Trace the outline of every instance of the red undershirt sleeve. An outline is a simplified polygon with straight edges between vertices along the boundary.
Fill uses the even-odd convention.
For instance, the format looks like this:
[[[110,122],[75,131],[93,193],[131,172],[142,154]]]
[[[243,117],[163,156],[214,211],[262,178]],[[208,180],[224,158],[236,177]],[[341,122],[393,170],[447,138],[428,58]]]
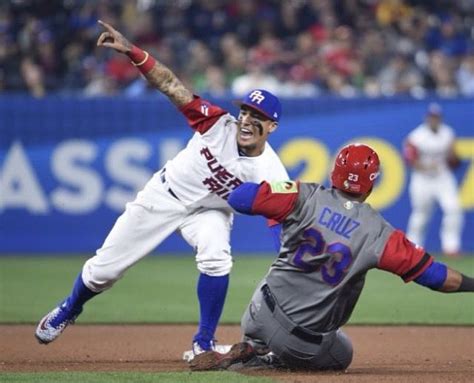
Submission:
[[[381,257],[377,268],[391,272],[400,276],[405,282],[409,282],[415,279],[425,271],[433,262],[433,257],[426,253],[424,249],[416,246],[406,238],[405,234],[399,230],[395,230],[388,239]]]
[[[294,187],[294,191],[281,193],[276,191],[272,191],[271,183],[263,182],[260,186],[252,207],[252,213],[262,215],[269,219],[269,227],[272,226],[270,223],[276,224],[285,220],[288,215],[292,212],[297,202],[298,196],[297,184],[293,182],[288,182],[289,185]]]
[[[188,123],[192,129],[202,134],[206,133],[223,115],[227,114],[227,112],[221,108],[197,96],[194,96],[194,100],[179,108],[179,109],[186,118]]]
[[[405,160],[409,165],[413,165],[415,163],[419,156],[418,154],[418,150],[415,145],[408,141],[407,140],[404,144],[403,151],[403,156]]]

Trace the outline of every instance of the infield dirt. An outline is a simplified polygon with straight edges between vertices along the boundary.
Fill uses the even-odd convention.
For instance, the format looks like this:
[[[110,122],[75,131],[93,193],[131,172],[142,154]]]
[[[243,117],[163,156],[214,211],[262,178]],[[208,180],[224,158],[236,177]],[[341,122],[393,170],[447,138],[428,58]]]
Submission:
[[[186,325],[76,325],[71,327],[55,342],[47,346],[39,345],[34,337],[34,325],[0,325],[0,372],[88,371],[137,371],[152,372],[189,371],[186,362],[181,360],[182,352],[188,348],[196,326]],[[378,326],[348,326],[344,329],[352,339],[354,348],[354,361],[345,373],[328,372],[310,373],[267,370],[239,371],[244,374],[271,377],[277,381],[297,383],[322,382],[354,383],[415,382],[445,383],[450,382],[474,382],[474,327]],[[220,344],[239,342],[239,326],[221,326],[218,332]]]

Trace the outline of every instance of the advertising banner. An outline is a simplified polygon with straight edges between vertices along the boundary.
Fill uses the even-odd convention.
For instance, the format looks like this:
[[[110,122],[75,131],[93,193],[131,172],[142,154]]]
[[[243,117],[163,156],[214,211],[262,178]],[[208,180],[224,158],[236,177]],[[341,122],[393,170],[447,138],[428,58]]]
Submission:
[[[149,178],[186,145],[193,133],[177,109],[167,100],[161,97],[142,99],[111,98],[91,99],[51,97],[41,100],[18,96],[0,98],[0,253],[35,253],[94,252],[102,243],[127,201],[131,201]],[[401,155],[402,143],[408,133],[424,120],[429,100],[397,99],[356,99],[346,100],[325,98],[312,100],[283,100],[283,116],[277,131],[271,135],[270,140],[289,172],[291,178],[327,184],[334,155],[341,146],[349,142],[364,142],[374,147],[382,158],[382,174],[369,201],[396,227],[405,230],[410,211],[407,189],[410,173]],[[443,106],[443,118],[457,133],[456,149],[463,162],[456,172],[464,215],[463,250],[474,252],[474,163],[474,99],[437,100]],[[233,252],[274,252],[270,235],[263,218],[236,216],[232,238]],[[426,247],[429,251],[440,251],[439,233],[441,214],[436,208],[428,229]],[[173,235],[158,248],[158,252],[191,252],[189,246],[178,235]],[[235,115],[239,111],[227,100],[212,100]]]

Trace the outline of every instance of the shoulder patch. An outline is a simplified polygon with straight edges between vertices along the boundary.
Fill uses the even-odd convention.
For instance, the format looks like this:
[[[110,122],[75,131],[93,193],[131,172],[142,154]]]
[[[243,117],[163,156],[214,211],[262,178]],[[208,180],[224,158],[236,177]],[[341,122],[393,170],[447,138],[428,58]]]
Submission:
[[[293,193],[297,193],[298,191],[297,183],[294,181],[277,181],[275,182],[271,182],[270,184],[271,192],[273,193],[288,194]]]

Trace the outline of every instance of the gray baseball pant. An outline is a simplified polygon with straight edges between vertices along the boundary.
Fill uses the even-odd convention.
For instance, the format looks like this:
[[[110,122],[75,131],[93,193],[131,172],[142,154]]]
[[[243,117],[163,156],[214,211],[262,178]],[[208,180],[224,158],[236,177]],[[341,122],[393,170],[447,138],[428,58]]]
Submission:
[[[267,285],[263,283],[256,290],[242,318],[241,325],[245,340],[256,346],[267,346],[287,367],[297,369],[330,370],[343,370],[349,367],[352,360],[353,352],[351,341],[345,333],[339,329],[324,333],[316,333],[299,326],[287,317],[275,301],[271,302],[272,297]]]

